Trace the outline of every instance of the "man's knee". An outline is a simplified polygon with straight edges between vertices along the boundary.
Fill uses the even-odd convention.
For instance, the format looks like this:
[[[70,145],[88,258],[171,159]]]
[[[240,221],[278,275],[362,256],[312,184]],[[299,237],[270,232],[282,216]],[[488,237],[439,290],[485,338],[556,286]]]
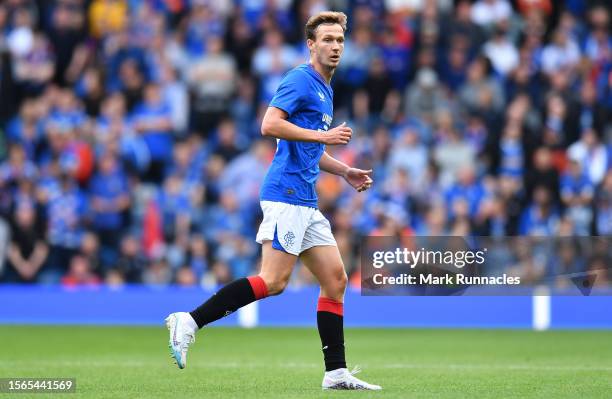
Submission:
[[[348,282],[348,278],[346,273],[343,269],[342,271],[334,275],[334,278],[328,280],[326,284],[322,286],[322,295],[329,298],[339,302],[342,302]]]
[[[272,296],[281,294],[284,290],[288,284],[290,276],[290,274],[272,274],[274,275],[266,274],[260,274],[266,285],[268,291],[268,295]]]

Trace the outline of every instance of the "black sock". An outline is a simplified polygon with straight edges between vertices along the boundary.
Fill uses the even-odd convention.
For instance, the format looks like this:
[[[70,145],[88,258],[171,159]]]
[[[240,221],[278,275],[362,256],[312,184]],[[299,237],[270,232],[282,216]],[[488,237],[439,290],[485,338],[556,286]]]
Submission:
[[[197,324],[199,328],[228,315],[240,308],[262,297],[261,295],[257,295],[248,278],[242,278],[229,283],[212,296],[204,303],[190,313]]]
[[[330,371],[341,368],[346,368],[342,311],[336,311],[331,312],[326,310],[322,310],[321,300],[332,301],[326,298],[320,298],[317,314],[317,324],[323,350],[326,371]],[[335,302],[336,308],[342,309],[342,303]]]

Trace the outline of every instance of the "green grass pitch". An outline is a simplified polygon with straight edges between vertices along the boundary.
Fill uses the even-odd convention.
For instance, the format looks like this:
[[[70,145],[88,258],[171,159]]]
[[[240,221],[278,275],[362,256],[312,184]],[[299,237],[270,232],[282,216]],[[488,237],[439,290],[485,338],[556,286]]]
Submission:
[[[187,368],[179,371],[169,358],[167,330],[162,325],[158,328],[145,327],[0,326],[0,377],[77,377],[77,394],[55,394],[51,397],[84,398],[337,398],[357,397],[362,398],[581,398],[612,398],[612,333],[605,331],[562,331],[542,332],[499,330],[354,329],[346,329],[348,367],[359,363],[364,370],[358,376],[384,387],[382,392],[321,391],[322,357],[317,329],[267,329],[207,328],[199,333],[189,355]],[[41,394],[19,394],[18,398],[42,398]],[[0,394],[0,399],[11,395]]]

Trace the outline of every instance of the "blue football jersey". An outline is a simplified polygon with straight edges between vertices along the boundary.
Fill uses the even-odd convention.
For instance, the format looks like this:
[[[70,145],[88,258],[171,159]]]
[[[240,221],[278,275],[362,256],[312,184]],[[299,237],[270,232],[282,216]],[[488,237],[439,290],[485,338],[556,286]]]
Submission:
[[[324,144],[278,139],[276,153],[270,168],[263,183],[260,195],[261,200],[274,201],[317,208],[317,196],[315,186],[319,173],[319,162],[325,148]],[[331,125],[333,112],[333,91],[320,74],[309,64],[302,64],[287,73],[283,78],[272,100],[269,105],[284,110],[288,115],[288,121],[300,127],[313,130],[327,131]]]

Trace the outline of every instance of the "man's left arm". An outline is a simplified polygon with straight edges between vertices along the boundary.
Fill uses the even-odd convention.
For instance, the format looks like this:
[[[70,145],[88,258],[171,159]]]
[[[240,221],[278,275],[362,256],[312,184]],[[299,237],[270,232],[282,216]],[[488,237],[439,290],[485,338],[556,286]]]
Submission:
[[[319,162],[319,168],[324,171],[343,177],[349,184],[359,192],[364,191],[371,187],[373,180],[368,176],[373,170],[363,170],[350,167],[344,163],[332,157],[326,152],[324,152]]]

